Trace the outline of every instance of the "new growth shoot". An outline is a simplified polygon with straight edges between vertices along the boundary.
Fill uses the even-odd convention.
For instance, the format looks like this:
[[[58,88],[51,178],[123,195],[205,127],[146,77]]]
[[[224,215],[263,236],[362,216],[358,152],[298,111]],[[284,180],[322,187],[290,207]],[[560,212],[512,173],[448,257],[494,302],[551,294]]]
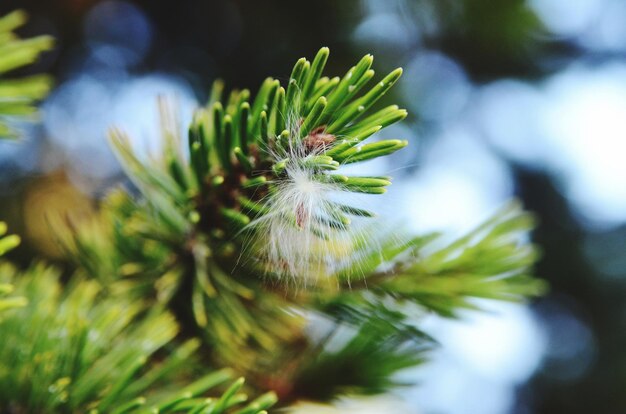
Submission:
[[[280,135],[269,138],[266,152],[273,162],[273,174],[268,195],[261,200],[264,212],[248,226],[255,228],[262,260],[270,272],[276,275],[306,282],[330,275],[346,267],[358,268],[359,259],[353,246],[360,237],[360,230],[352,224],[351,216],[372,217],[371,211],[335,202],[337,194],[353,192],[371,194],[383,194],[387,185],[391,184],[390,177],[353,177],[340,174],[340,166],[389,154],[405,146],[407,141],[389,140],[359,145],[364,140],[388,125],[405,117],[407,112],[395,106],[388,107],[360,122],[357,118],[397,80],[401,73],[400,69],[393,72],[366,94],[350,102],[373,75],[371,68],[372,57],[368,54],[340,80],[316,79],[318,93],[312,93],[310,76],[318,78],[329,51],[323,48],[311,64],[304,59],[299,60],[293,71],[286,93],[292,104],[286,108],[285,128]],[[324,90],[327,83],[331,83],[330,89]]]
[[[253,100],[249,90],[232,90],[226,99],[222,99],[224,86],[219,80],[215,83],[208,105],[197,110],[189,130],[189,159],[168,153],[162,162],[169,173],[164,176],[160,166],[146,166],[136,158],[124,139],[113,136],[113,144],[127,169],[138,169],[145,177],[139,185],[149,188],[162,187],[172,200],[159,200],[160,205],[186,206],[184,210],[162,209],[175,231],[183,237],[199,232],[209,238],[215,253],[245,251],[243,263],[257,267],[282,279],[315,280],[321,275],[331,275],[347,263],[356,232],[350,224],[355,217],[372,217],[372,212],[350,203],[339,203],[334,195],[354,193],[382,194],[391,182],[389,177],[353,176],[341,174],[340,167],[388,155],[406,146],[408,141],[393,139],[364,142],[382,129],[405,118],[408,113],[394,104],[369,114],[370,109],[401,76],[402,70],[396,69],[368,88],[376,73],[372,70],[373,56],[366,55],[342,77],[321,76],[330,52],[323,47],[311,62],[303,58],[297,61],[285,88],[276,79],[266,78]]]

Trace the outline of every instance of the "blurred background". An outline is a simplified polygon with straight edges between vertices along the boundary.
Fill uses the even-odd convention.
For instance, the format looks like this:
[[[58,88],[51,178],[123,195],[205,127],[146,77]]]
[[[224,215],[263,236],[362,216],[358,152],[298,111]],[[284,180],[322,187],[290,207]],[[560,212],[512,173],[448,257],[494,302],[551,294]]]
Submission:
[[[405,392],[410,412],[451,414],[626,413],[626,0],[343,0],[290,1],[194,0],[163,1],[147,0],[1,0],[0,13],[23,7],[32,16],[22,35],[53,34],[58,46],[27,72],[52,72],[58,87],[43,104],[42,123],[23,125],[24,138],[16,142],[0,141],[0,217],[26,240],[11,258],[26,263],[37,253],[57,261],[61,257],[46,221],[46,212],[57,211],[73,216],[91,215],[100,196],[124,178],[106,142],[106,129],[113,124],[127,130],[145,151],[155,151],[158,127],[156,97],[163,94],[176,100],[183,125],[198,102],[205,102],[211,82],[219,76],[232,86],[255,89],[267,75],[287,79],[294,61],[301,56],[312,57],[321,46],[330,46],[329,73],[341,75],[364,53],[373,53],[378,77],[400,65],[406,72],[388,99],[410,110],[408,120],[383,132],[385,138],[409,139],[410,147],[376,168],[398,177],[383,202],[416,231],[443,230],[455,236],[480,222],[509,198],[517,197],[538,216],[540,225],[532,237],[544,251],[536,273],[552,285],[549,295],[527,306],[486,303],[488,314],[467,313],[460,322],[428,317],[424,326],[444,345],[429,365],[411,374],[421,385]]]

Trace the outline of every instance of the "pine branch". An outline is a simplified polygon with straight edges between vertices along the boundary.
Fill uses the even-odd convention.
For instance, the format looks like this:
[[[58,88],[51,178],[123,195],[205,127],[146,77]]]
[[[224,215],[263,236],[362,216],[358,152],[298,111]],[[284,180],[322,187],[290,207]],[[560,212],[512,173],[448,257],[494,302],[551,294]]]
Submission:
[[[374,103],[393,85],[402,71],[396,70],[369,89],[365,87],[374,75],[368,54],[341,78],[322,77],[328,51],[323,48],[312,61],[298,60],[286,87],[269,77],[253,99],[248,90],[234,90],[222,101],[223,83],[216,82],[208,104],[196,112],[187,136],[188,158],[182,152],[183,141],[163,109],[163,156],[147,159],[136,153],[124,133],[114,129],[110,141],[139,194],[136,198],[119,189],[106,198],[101,216],[92,223],[70,223],[71,232],[56,231],[76,263],[87,275],[97,277],[111,294],[151,300],[158,306],[168,306],[189,332],[198,334],[212,350],[212,362],[240,370],[259,389],[274,389],[285,402],[306,394],[305,390],[324,382],[319,398],[326,398],[338,392],[380,392],[396,384],[391,380],[395,371],[422,363],[425,351],[433,342],[408,319],[405,307],[414,304],[450,317],[463,308],[475,308],[474,298],[517,300],[541,293],[543,286],[529,276],[537,251],[523,236],[532,226],[532,218],[517,207],[509,207],[475,231],[445,247],[434,235],[411,237],[372,230],[364,234],[357,231],[351,221],[374,216],[366,208],[336,203],[327,192],[382,194],[392,178],[342,175],[341,166],[391,154],[406,145],[406,141],[390,140],[362,143],[381,129],[405,118],[406,112],[393,105],[368,114]],[[324,313],[337,328],[346,327],[355,333],[342,351],[334,351],[306,336],[304,323],[311,311]]]
[[[280,354],[277,350],[301,339],[293,333],[301,332],[304,322],[301,316],[286,309],[293,304],[283,293],[262,288],[260,280],[231,277],[218,262],[201,235],[190,235],[186,238],[173,238],[173,234],[164,235],[165,227],[157,230],[153,210],[144,204],[136,202],[126,192],[116,191],[109,195],[98,217],[86,222],[70,223],[60,219],[52,222],[55,232],[68,253],[86,276],[99,278],[112,296],[123,295],[143,300],[150,298],[161,304],[170,306],[182,323],[191,328],[190,332],[203,338],[214,350],[213,358],[221,364],[238,369],[245,373],[262,373],[264,366],[261,360],[273,358]],[[155,231],[160,231],[163,237],[155,238]]]
[[[546,288],[544,282],[532,277],[532,267],[538,256],[537,248],[527,242],[528,233],[534,226],[534,219],[529,213],[523,212],[517,202],[511,202],[488,220],[466,235],[444,246],[438,243],[438,234],[404,240],[396,234],[383,243],[381,251],[373,251],[370,246],[361,246],[364,259],[359,262],[363,279],[350,280],[350,272],[336,275],[351,289],[336,299],[340,303],[345,300],[360,300],[349,297],[364,292],[382,297],[390,297],[399,302],[407,301],[415,303],[445,316],[454,317],[460,309],[477,309],[474,298],[510,301],[520,301],[526,298],[543,294]],[[329,306],[338,305],[330,301]],[[370,299],[362,299],[368,304]]]
[[[53,39],[48,36],[39,36],[29,39],[20,39],[13,31],[24,24],[27,18],[24,11],[15,11],[0,18],[0,137],[16,138],[17,133],[10,125],[17,120],[31,119],[36,112],[35,103],[45,97],[49,92],[52,82],[47,75],[35,75],[16,79],[4,78],[7,73],[35,62],[41,53],[50,49],[53,45]]]
[[[154,238],[180,238],[192,232],[203,232],[213,247],[246,236],[254,238],[254,233],[264,234],[259,244],[267,246],[267,234],[272,235],[268,248],[256,247],[262,271],[295,277],[308,277],[321,270],[310,267],[310,260],[290,250],[280,236],[286,233],[295,234],[313,243],[334,238],[349,226],[351,216],[366,217],[374,214],[357,207],[341,205],[325,198],[327,192],[352,192],[381,195],[390,183],[389,177],[349,176],[333,172],[342,165],[361,162],[390,154],[406,146],[407,141],[387,140],[361,144],[375,133],[405,117],[407,112],[392,105],[363,118],[373,104],[381,98],[402,74],[400,69],[393,71],[367,91],[362,91],[374,75],[371,56],[367,55],[336,82],[321,77],[329,50],[323,47],[311,63],[304,59],[297,61],[286,89],[272,78],[266,79],[254,100],[248,90],[234,90],[225,101],[221,100],[223,85],[216,82],[210,103],[196,112],[188,135],[189,160],[180,155],[180,138],[172,131],[164,131],[168,149],[162,158],[147,163],[135,154],[123,132],[113,129],[110,140],[128,175],[160,218]]]
[[[232,372],[227,369],[212,372],[185,386],[198,364],[195,352],[201,343],[195,339],[178,346],[172,343],[179,329],[172,315],[157,308],[147,309],[146,304],[131,298],[106,296],[97,282],[75,279],[66,287],[60,286],[56,269],[39,264],[19,276],[8,264],[0,269],[0,282],[15,284],[17,292],[28,298],[33,305],[6,311],[0,327],[0,411],[62,413],[135,413],[148,412],[171,413],[177,412],[250,414],[261,413],[277,401],[272,393],[264,395],[246,405],[247,395],[240,393],[244,379],[234,380]],[[214,389],[232,382],[230,386],[221,394]],[[217,397],[207,397],[208,392]]]
[[[324,343],[325,347],[319,353],[307,354],[307,360],[303,362],[294,378],[295,394],[311,399],[321,401],[330,400],[338,394],[380,394],[400,386],[412,385],[399,381],[395,376],[396,372],[423,364],[426,360],[426,353],[434,346],[434,341],[426,335],[414,328],[404,324],[405,316],[400,313],[384,310],[379,313],[370,313],[367,318],[354,325],[358,331],[350,335],[338,328]],[[343,346],[337,347],[336,341],[345,342]],[[345,329],[347,325],[338,325]]]
[[[283,182],[292,180],[289,172],[295,168],[305,170],[311,182],[327,183],[331,190],[380,194],[390,182],[387,178],[342,176],[330,173],[341,163],[350,163],[387,155],[404,146],[406,142],[392,140],[358,146],[361,142],[383,127],[403,119],[407,112],[393,106],[360,121],[361,116],[397,79],[402,71],[394,71],[365,93],[357,94],[373,76],[371,56],[366,56],[338,82],[328,86],[321,74],[329,50],[323,48],[314,59],[311,72],[303,70],[311,65],[300,59],[287,89],[268,77],[253,100],[248,91],[233,91],[225,101],[221,101],[221,83],[216,83],[210,104],[197,112],[189,129],[189,160],[181,156],[181,137],[167,127],[167,110],[164,106],[164,157],[143,161],[130,147],[128,138],[120,131],[112,130],[111,141],[127,173],[144,198],[136,203],[127,197],[121,214],[114,212],[110,216],[114,233],[108,251],[98,240],[86,241],[79,236],[66,243],[80,264],[95,274],[115,274],[117,269],[132,269],[143,276],[151,275],[154,286],[168,285],[172,295],[191,306],[195,321],[219,352],[221,359],[244,367],[253,365],[259,354],[242,352],[252,344],[270,355],[290,341],[301,342],[293,333],[301,330],[302,318],[285,311],[290,301],[260,287],[259,273],[282,271],[277,260],[268,261],[254,249],[250,260],[237,264],[246,242],[265,232],[249,223],[263,223],[268,215],[280,225],[303,231],[316,240],[325,240],[351,222],[347,215],[372,216],[362,209],[324,201],[311,225],[303,229],[300,206],[289,212],[264,214],[273,207],[272,194],[280,191]],[[244,278],[232,278],[225,269],[244,268]],[[130,234],[142,240],[137,243],[128,241]],[[350,132],[350,141],[339,140]],[[86,236],[95,231],[77,231]],[[147,251],[157,254],[147,258]]]
[[[27,302],[26,298],[19,296],[6,297],[7,295],[12,293],[14,289],[14,285],[7,283],[0,283],[0,312],[10,308],[25,306]],[[19,236],[15,235],[6,235],[7,231],[6,223],[0,221],[0,257],[10,250],[18,246],[20,242]],[[4,264],[0,262],[0,266],[4,266]],[[0,321],[3,319],[0,315]]]

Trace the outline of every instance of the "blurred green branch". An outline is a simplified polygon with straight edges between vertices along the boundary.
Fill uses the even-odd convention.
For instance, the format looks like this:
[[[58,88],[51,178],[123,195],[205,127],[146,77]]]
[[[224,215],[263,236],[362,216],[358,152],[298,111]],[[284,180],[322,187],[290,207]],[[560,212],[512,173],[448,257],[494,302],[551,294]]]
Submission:
[[[176,346],[173,341],[179,330],[172,315],[158,308],[148,309],[147,303],[124,297],[104,295],[99,282],[74,278],[67,287],[60,284],[58,270],[37,263],[22,275],[6,263],[0,266],[0,283],[14,283],[17,293],[29,298],[31,305],[6,311],[0,324],[0,410],[9,412],[136,413],[148,412],[171,413],[175,412],[253,414],[261,412],[276,402],[274,394],[267,394],[246,405],[247,396],[239,392],[244,379],[237,380],[221,394],[214,389],[235,379],[230,370],[216,370],[187,385],[191,376],[197,376],[195,367],[199,361],[195,354],[200,344],[195,338]]]
[[[32,118],[37,109],[35,103],[45,97],[48,93],[52,84],[51,77],[44,75],[36,75],[19,78],[6,78],[7,73],[33,63],[37,60],[41,53],[52,48],[54,42],[50,36],[39,36],[28,39],[20,39],[13,31],[24,24],[27,18],[26,13],[22,11],[15,11],[0,18],[0,137],[16,137],[17,133],[11,125],[15,120]]]

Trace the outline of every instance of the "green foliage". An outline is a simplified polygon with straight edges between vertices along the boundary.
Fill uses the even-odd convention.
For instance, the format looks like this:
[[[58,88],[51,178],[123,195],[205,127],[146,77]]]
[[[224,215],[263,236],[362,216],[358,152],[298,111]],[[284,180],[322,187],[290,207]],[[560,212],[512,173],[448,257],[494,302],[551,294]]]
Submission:
[[[16,131],[10,125],[8,121],[30,117],[36,112],[35,102],[46,96],[51,86],[51,80],[48,76],[42,75],[29,76],[16,79],[5,78],[5,75],[9,72],[35,62],[41,53],[51,48],[53,44],[52,38],[48,36],[39,36],[29,39],[21,39],[13,32],[26,22],[26,14],[22,11],[15,11],[5,16],[0,18],[0,137],[16,137]]]
[[[334,335],[327,338],[326,345],[322,352],[315,355],[309,355],[310,359],[304,362],[296,378],[294,386],[300,395],[304,395],[311,399],[324,401],[332,398],[339,392],[343,394],[379,394],[398,386],[407,385],[394,378],[394,374],[401,370],[425,363],[425,352],[431,348],[433,341],[418,331],[407,328],[402,332],[396,323],[401,321],[394,317],[383,319],[380,315],[369,318],[360,325],[357,332],[351,335],[343,335],[340,329],[336,330]],[[335,349],[333,342],[338,339],[343,339],[344,345]]]
[[[300,330],[303,322],[301,317],[284,309],[290,301],[280,292],[263,289],[259,280],[232,277],[215,260],[214,253],[207,247],[206,240],[199,235],[179,235],[168,231],[166,221],[161,222],[150,204],[135,201],[125,192],[117,191],[109,195],[100,216],[95,220],[78,225],[72,233],[63,232],[61,222],[55,225],[64,245],[86,275],[99,278],[111,294],[134,297],[138,299],[153,298],[159,303],[169,305],[185,323],[195,325],[199,328],[196,333],[212,346],[215,356],[223,364],[245,370],[250,366],[260,370],[263,364],[258,355],[272,356],[293,339],[293,332]]]
[[[362,141],[381,129],[404,118],[407,112],[391,106],[362,119],[367,110],[398,80],[402,70],[393,71],[365,93],[358,94],[373,77],[372,56],[366,56],[341,79],[332,80],[321,76],[329,52],[324,47],[310,64],[305,58],[298,61],[286,89],[269,77],[252,100],[248,90],[233,91],[225,101],[221,100],[223,86],[217,81],[207,106],[196,112],[188,135],[189,160],[182,156],[182,140],[168,122],[163,122],[164,157],[145,162],[134,153],[123,133],[116,130],[112,132],[111,141],[129,176],[145,198],[137,202],[118,193],[113,198],[121,205],[112,209],[107,218],[115,223],[103,227],[115,229],[110,241],[118,246],[112,249],[102,248],[106,242],[76,238],[68,244],[81,262],[94,255],[100,256],[89,268],[106,278],[125,269],[137,270],[140,286],[147,287],[145,276],[149,275],[159,298],[191,306],[191,314],[209,342],[213,344],[221,359],[242,367],[254,365],[259,355],[245,350],[257,347],[268,357],[295,339],[293,332],[301,329],[303,318],[286,310],[287,306],[296,306],[290,297],[262,288],[258,275],[263,272],[264,265],[246,269],[237,265],[245,240],[247,225],[267,211],[263,201],[292,164],[299,163],[319,181],[331,180],[340,190],[380,194],[390,182],[386,177],[351,177],[331,173],[341,164],[363,161],[392,153],[406,145],[405,141],[392,140],[360,145]],[[372,216],[368,211],[333,203],[329,208],[325,229],[318,228],[316,234],[321,237],[337,228],[336,222],[350,223],[346,215]],[[296,154],[287,149],[298,145],[305,150]],[[240,278],[229,275],[232,268],[239,268]],[[128,241],[130,235],[139,236],[139,241]],[[276,153],[293,157],[276,159]],[[296,223],[294,217],[285,219],[285,223]],[[99,237],[92,234],[87,230],[85,238]],[[167,109],[163,107],[164,119],[168,118]],[[244,265],[254,264],[256,260],[248,260]]]
[[[365,56],[341,78],[321,77],[329,51],[323,47],[311,63],[303,58],[296,63],[287,87],[282,87],[277,79],[268,78],[264,81],[255,98],[251,100],[249,90],[235,90],[222,102],[223,86],[219,81],[215,84],[208,106],[198,110],[189,129],[188,146],[190,155],[188,160],[182,156],[180,140],[172,130],[164,131],[165,152],[163,157],[151,163],[142,162],[133,152],[126,137],[119,131],[113,131],[111,141],[130,177],[162,219],[169,233],[188,234],[199,220],[199,229],[217,243],[228,241],[254,219],[260,219],[267,211],[263,198],[275,190],[275,183],[283,177],[290,165],[294,164],[311,170],[314,180],[333,183],[339,190],[380,195],[391,182],[385,177],[353,177],[333,173],[340,165],[360,162],[391,154],[407,145],[406,141],[386,140],[365,144],[361,143],[383,128],[404,119],[406,111],[392,105],[364,117],[368,111],[393,85],[403,73],[401,69],[394,70],[365,92],[363,91],[374,76],[372,55]],[[359,211],[333,203],[328,206],[328,215],[349,223],[347,216]],[[319,229],[322,233],[334,229],[332,220],[326,220],[326,228]],[[159,225],[159,238],[164,229]],[[356,215],[372,215],[367,211]]]
[[[269,393],[246,405],[247,396],[240,392],[244,379],[237,380],[221,394],[214,389],[233,381],[232,372],[226,369],[212,372],[187,385],[192,376],[197,376],[195,368],[199,361],[195,353],[200,344],[195,338],[177,346],[172,342],[178,332],[178,327],[172,315],[157,308],[147,309],[146,303],[124,297],[104,295],[98,281],[75,278],[65,287],[58,282],[58,271],[40,264],[34,265],[27,273],[19,275],[6,263],[0,269],[0,283],[15,283],[17,293],[29,298],[32,305],[6,311],[0,329],[0,411],[16,412],[77,413],[145,413],[149,412],[224,413],[250,414],[259,413],[275,403],[275,396]],[[214,394],[215,398],[207,397],[207,392]]]
[[[422,363],[433,342],[415,326],[406,309],[415,308],[453,318],[460,309],[475,308],[475,299],[518,300],[541,293],[544,286],[530,277],[536,249],[528,243],[527,232],[533,228],[532,217],[513,204],[466,236],[447,244],[437,235],[407,236],[372,226],[366,234],[348,232],[353,217],[371,218],[373,214],[363,208],[324,200],[323,215],[310,230],[318,241],[333,241],[327,255],[342,256],[344,265],[332,271],[322,268],[314,269],[325,276],[307,287],[275,281],[273,270],[256,251],[269,237],[264,228],[252,225],[276,213],[271,200],[294,169],[304,170],[313,182],[331,183],[334,190],[380,195],[390,183],[390,177],[348,176],[337,171],[341,166],[391,154],[406,145],[406,141],[388,140],[362,143],[376,132],[406,117],[406,112],[394,105],[367,113],[402,73],[395,70],[369,89],[365,87],[373,77],[372,56],[365,56],[341,78],[322,77],[329,50],[323,48],[311,62],[301,58],[296,64],[286,87],[268,77],[253,99],[249,90],[234,90],[222,101],[224,85],[216,81],[208,104],[195,113],[185,145],[163,106],[163,156],[146,159],[134,152],[126,135],[115,129],[110,140],[139,195],[135,197],[120,189],[107,196],[99,216],[88,222],[70,224],[72,232],[63,231],[63,223],[57,223],[57,232],[82,273],[99,279],[108,294],[170,308],[181,324],[211,348],[210,360],[215,365],[232,367],[247,376],[257,390],[274,389],[285,403],[302,397],[327,399],[341,392],[378,393],[398,385],[393,379],[395,372]],[[317,341],[307,335],[307,322],[311,314],[320,314],[339,334]],[[305,231],[297,211],[279,216],[286,229]],[[333,343],[340,335],[344,342],[338,349]]]
[[[544,286],[530,276],[538,252],[527,240],[533,219],[514,203],[465,236],[446,244],[437,234],[413,237],[372,226],[364,233],[352,232],[354,218],[372,218],[374,214],[360,206],[346,205],[318,196],[330,190],[349,193],[383,194],[392,178],[344,174],[341,167],[393,154],[408,144],[398,139],[373,140],[373,135],[406,117],[407,112],[395,105],[372,109],[403,73],[398,68],[374,83],[373,57],[367,54],[341,77],[323,76],[329,50],[323,47],[312,60],[298,59],[286,85],[267,77],[254,97],[247,88],[224,94],[224,84],[216,81],[208,103],[196,111],[184,141],[163,104],[162,155],[147,160],[135,152],[123,132],[112,130],[111,142],[139,195],[118,189],[106,197],[97,216],[80,222],[51,221],[78,271],[63,284],[58,270],[38,263],[23,273],[4,261],[0,267],[0,412],[32,413],[166,413],[259,414],[275,404],[279,395],[285,405],[302,398],[328,400],[341,393],[376,394],[401,385],[395,373],[423,363],[433,342],[408,315],[416,309],[454,318],[460,309],[476,309],[475,299],[519,300],[542,293]],[[25,22],[25,14],[19,11],[0,18],[0,136],[14,136],[10,118],[31,116],[51,85],[45,75],[9,80],[4,74],[34,62],[53,42],[46,35],[22,41],[12,32]],[[310,285],[290,285],[275,277],[296,271],[323,274]],[[289,266],[289,259],[315,262],[314,250],[323,250],[324,259],[341,261],[341,266]],[[261,254],[263,245],[294,243],[283,259]],[[0,222],[0,255],[19,244],[19,236],[6,236],[6,226]],[[317,340],[308,331],[310,322],[320,318],[329,329],[326,336]],[[252,392],[273,390],[248,403],[241,374],[249,378]],[[298,181],[297,174],[305,174],[304,190],[287,188]],[[274,228],[255,225],[266,220],[278,225],[278,234],[270,234]],[[323,187],[313,199],[304,196],[319,184]],[[293,231],[305,238],[280,237]],[[303,200],[320,204],[305,210]],[[282,210],[281,203],[291,201],[294,206]]]
[[[16,296],[7,297],[5,296],[13,292],[14,288],[12,284],[6,283],[0,283],[0,312],[1,312],[8,308],[26,306],[27,301],[24,297]],[[6,223],[0,221],[0,256],[1,256],[8,251],[16,247],[20,242],[19,236],[15,235],[10,235],[6,236],[7,228]],[[0,322],[2,319],[0,315]]]
[[[533,216],[523,211],[517,203],[511,202],[488,220],[464,236],[446,244],[440,242],[441,235],[433,234],[409,239],[393,234],[383,241],[380,250],[373,250],[369,244],[361,245],[363,259],[359,263],[363,278],[359,280],[350,280],[347,274],[337,275],[350,289],[336,298],[339,302],[329,301],[325,306],[334,307],[345,301],[349,305],[367,303],[370,307],[372,294],[378,298],[391,298],[395,301],[414,303],[447,317],[454,317],[460,309],[477,309],[473,299],[491,299],[509,301],[520,301],[529,296],[542,295],[546,288],[544,282],[531,276],[532,267],[538,256],[537,248],[527,242],[527,234],[534,226]]]

